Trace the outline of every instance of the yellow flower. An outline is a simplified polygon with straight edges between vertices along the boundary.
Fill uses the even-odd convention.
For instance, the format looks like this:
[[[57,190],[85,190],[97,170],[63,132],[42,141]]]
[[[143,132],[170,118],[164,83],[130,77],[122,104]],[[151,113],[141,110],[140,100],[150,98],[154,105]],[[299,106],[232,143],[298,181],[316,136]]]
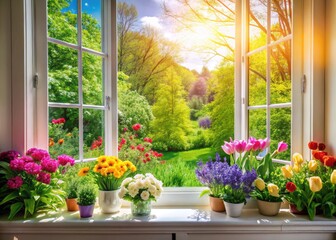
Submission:
[[[80,170],[78,173],[78,176],[86,176],[88,173],[90,169],[89,167],[84,167],[81,169]]]
[[[294,163],[294,164],[301,165],[304,161],[302,155],[299,153],[294,153],[292,157],[292,159]]]
[[[317,176],[313,176],[313,177],[308,178],[309,184],[309,186],[312,192],[317,192],[321,190],[323,186],[321,178]]]
[[[336,184],[336,170],[335,168],[331,174],[330,179],[330,180],[332,184]]]
[[[311,172],[315,172],[316,171],[318,166],[318,162],[315,160],[310,160],[308,164],[308,167]]]
[[[108,157],[106,156],[102,156],[98,157],[97,161],[100,163],[104,163],[107,162]]]
[[[123,175],[118,171],[114,171],[113,175],[115,178],[119,178]]]
[[[278,186],[272,183],[269,183],[267,186],[268,191],[271,196],[277,197],[281,196],[279,194],[279,190]]]
[[[302,167],[298,164],[294,164],[293,168],[292,166],[293,171],[297,173],[300,172],[301,168]]]
[[[285,178],[289,178],[293,177],[292,167],[289,165],[285,165],[287,166],[282,166],[281,168],[283,175]]]
[[[132,165],[130,168],[131,172],[135,172],[137,170],[136,166]]]
[[[103,168],[102,164],[99,163],[95,165],[93,171],[97,173],[100,173]]]
[[[265,188],[265,182],[262,180],[264,179],[258,178],[255,180],[255,186],[261,191],[263,191]]]

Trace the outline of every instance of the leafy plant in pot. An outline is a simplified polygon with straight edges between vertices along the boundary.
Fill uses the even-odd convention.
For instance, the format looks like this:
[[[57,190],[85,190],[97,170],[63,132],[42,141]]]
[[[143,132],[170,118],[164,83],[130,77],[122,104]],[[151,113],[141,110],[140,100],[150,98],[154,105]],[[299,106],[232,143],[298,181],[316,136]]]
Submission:
[[[77,202],[78,193],[76,192],[78,191],[79,179],[74,177],[69,177],[69,178],[65,180],[65,184],[66,200],[67,210],[70,211],[77,211],[79,210]]]
[[[97,190],[95,185],[91,183],[87,183],[85,184],[81,184],[79,188],[78,189],[78,194],[77,203],[79,207],[80,215],[81,218],[85,218],[92,217],[96,200],[97,194]]]

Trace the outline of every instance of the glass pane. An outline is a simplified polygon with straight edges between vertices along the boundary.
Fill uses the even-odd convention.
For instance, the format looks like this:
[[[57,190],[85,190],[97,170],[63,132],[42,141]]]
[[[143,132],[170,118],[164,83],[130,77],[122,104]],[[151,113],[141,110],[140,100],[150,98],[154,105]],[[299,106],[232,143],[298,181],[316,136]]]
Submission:
[[[249,3],[250,12],[249,17],[249,48],[250,52],[252,50],[266,45],[267,41],[267,1],[254,0],[250,0]]]
[[[290,40],[285,42],[284,42],[275,46],[271,48],[271,103],[273,104],[280,103],[291,102],[291,44]]]
[[[253,110],[249,110],[249,124],[248,122],[249,128],[249,137],[254,137],[258,139],[260,138],[264,138],[267,136],[266,131],[266,109],[255,109]]]
[[[266,51],[264,50],[249,57],[249,74],[248,78],[249,86],[248,93],[249,91],[249,104],[250,106],[259,105],[265,105],[266,103],[266,65],[267,67],[266,60]]]
[[[290,160],[290,156],[291,136],[291,109],[289,108],[278,108],[274,109],[271,109],[271,150],[273,151],[277,149],[278,143],[278,142],[283,141],[287,143],[288,145],[288,150],[284,152],[277,155],[276,158],[279,159]]]
[[[77,14],[78,10],[77,5],[77,1],[75,0],[62,1],[56,0],[48,0],[48,36],[57,39],[67,42],[77,44]]]
[[[291,1],[285,0],[286,1],[272,0],[271,15],[271,41],[275,41],[290,34],[291,34],[291,28],[292,18],[291,13],[292,15]]]
[[[49,102],[70,103],[78,103],[78,75],[77,60],[78,58],[77,51],[57,44],[49,43],[48,46],[48,80]]]
[[[104,154],[104,140],[103,142],[104,136],[104,111],[100,110],[86,109],[84,109],[84,118],[83,122],[84,130],[84,158],[94,158]]]
[[[84,104],[95,105],[103,105],[103,61],[102,57],[87,53],[83,53],[83,79],[82,77],[83,85],[83,98]]]
[[[78,119],[79,113],[78,109],[68,108],[55,108],[49,107],[49,151],[52,157],[56,158],[55,157],[62,154],[66,154],[71,156],[78,160],[79,157],[79,148],[78,125]]]
[[[83,0],[82,3],[82,36],[83,46],[97,51],[102,51],[102,18],[103,20],[102,11],[102,0]]]

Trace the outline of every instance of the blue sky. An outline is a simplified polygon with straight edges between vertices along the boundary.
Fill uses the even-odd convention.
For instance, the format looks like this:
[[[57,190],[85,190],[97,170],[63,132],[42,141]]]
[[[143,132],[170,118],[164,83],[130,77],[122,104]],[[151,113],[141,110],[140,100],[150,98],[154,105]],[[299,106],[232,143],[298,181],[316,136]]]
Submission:
[[[101,23],[101,0],[83,0],[82,3],[82,9],[84,13],[86,13],[90,14],[95,18],[98,20],[99,24]],[[70,11],[77,14],[77,0],[72,0],[70,3],[69,7],[65,9],[62,10],[64,11]]]

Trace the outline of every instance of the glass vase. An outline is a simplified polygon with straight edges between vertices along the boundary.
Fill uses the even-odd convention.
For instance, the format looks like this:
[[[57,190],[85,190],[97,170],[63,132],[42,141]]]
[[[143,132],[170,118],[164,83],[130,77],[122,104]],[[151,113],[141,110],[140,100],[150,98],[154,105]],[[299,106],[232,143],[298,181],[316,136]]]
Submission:
[[[133,202],[131,202],[131,212],[133,216],[146,216],[150,215],[151,211],[151,202],[149,201],[139,201],[135,203]]]

